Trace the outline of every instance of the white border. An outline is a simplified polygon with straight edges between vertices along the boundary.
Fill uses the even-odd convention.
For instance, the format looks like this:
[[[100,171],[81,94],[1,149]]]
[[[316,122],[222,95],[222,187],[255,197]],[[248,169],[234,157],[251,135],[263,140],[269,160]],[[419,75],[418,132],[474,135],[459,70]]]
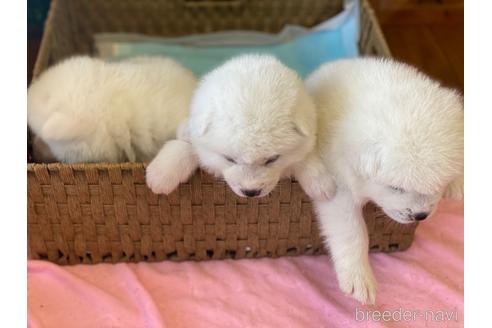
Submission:
[[[491,262],[492,254],[490,250],[492,243],[492,217],[491,213],[492,195],[488,187],[492,182],[492,149],[492,102],[492,73],[491,69],[492,55],[492,48],[487,36],[492,31],[491,18],[492,5],[490,1],[466,1],[467,6],[465,12],[465,185],[465,312],[464,319],[467,327],[483,327],[490,321],[491,305],[490,296],[492,292],[492,267]]]
[[[468,327],[481,327],[484,323],[489,321],[492,272],[490,261],[492,254],[489,250],[492,244],[492,219],[490,206],[492,193],[486,188],[491,184],[492,162],[491,158],[492,140],[491,134],[492,128],[492,74],[491,67],[492,55],[491,42],[487,40],[492,30],[490,14],[492,10],[492,5],[490,1],[467,2],[465,17],[465,156],[466,196],[465,219],[465,321]],[[26,163],[26,64],[27,60],[26,37],[26,16],[27,10],[25,1],[12,1],[5,4],[0,17],[2,36],[1,102],[3,115],[1,120],[2,146],[2,196],[2,233],[0,238],[2,254],[2,266],[0,282],[1,304],[0,327],[26,327],[26,321]]]
[[[27,294],[26,271],[26,206],[27,202],[26,189],[26,86],[27,71],[26,67],[27,57],[26,37],[27,33],[27,10],[26,1],[12,1],[4,3],[0,13],[1,31],[1,86],[1,138],[2,142],[1,155],[1,212],[1,228],[0,249],[2,253],[2,267],[0,281],[0,314],[0,327],[26,327],[27,323],[26,298]]]

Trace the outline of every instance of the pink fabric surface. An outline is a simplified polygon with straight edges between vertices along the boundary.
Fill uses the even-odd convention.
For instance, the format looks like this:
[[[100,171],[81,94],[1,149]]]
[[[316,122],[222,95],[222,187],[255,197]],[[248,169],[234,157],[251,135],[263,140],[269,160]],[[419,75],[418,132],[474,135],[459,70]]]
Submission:
[[[242,327],[463,327],[463,202],[442,201],[435,216],[419,226],[414,243],[408,251],[388,254],[371,254],[370,258],[379,286],[377,301],[375,306],[362,306],[339,291],[330,260],[327,256],[306,256],[275,259],[234,260],[180,263],[165,262],[159,263],[81,265],[62,267],[41,261],[28,261],[28,323],[30,327]],[[391,311],[377,321],[377,312],[369,319],[361,312],[368,311]]]

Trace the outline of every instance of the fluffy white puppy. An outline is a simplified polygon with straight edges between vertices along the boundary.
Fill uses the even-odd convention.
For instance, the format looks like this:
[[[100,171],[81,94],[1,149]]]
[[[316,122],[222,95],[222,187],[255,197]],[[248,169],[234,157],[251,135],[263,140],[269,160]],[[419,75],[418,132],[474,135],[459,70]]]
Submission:
[[[316,109],[299,76],[272,56],[264,55],[244,55],[230,60],[205,76],[193,96],[189,121],[182,125],[178,134],[178,139],[167,143],[147,168],[147,183],[155,193],[168,193],[175,189],[180,182],[186,181],[198,165],[215,175],[223,178],[237,195],[249,197],[261,197],[267,195],[282,177],[294,175],[308,194],[315,199],[327,199],[334,193],[336,187],[319,157],[316,144]]]
[[[28,124],[37,137],[41,138],[57,160],[65,162],[98,162],[147,161],[153,158],[165,141],[175,138],[177,128],[180,122],[188,116],[192,93],[196,85],[196,79],[192,73],[172,60],[161,57],[139,57],[119,62],[108,63],[98,59],[85,56],[78,56],[65,60],[50,68],[31,84],[28,90]]]
[[[361,58],[334,62],[323,65],[308,78],[306,83],[318,106],[319,140],[322,158],[334,176],[337,184],[337,193],[331,201],[314,201],[319,218],[321,231],[329,247],[341,289],[362,302],[375,302],[376,284],[368,259],[368,236],[361,210],[368,200],[380,205],[389,217],[401,223],[409,223],[422,220],[431,215],[443,193],[458,198],[463,197],[463,108],[461,96],[451,90],[447,89],[411,67],[394,61],[370,58]]]

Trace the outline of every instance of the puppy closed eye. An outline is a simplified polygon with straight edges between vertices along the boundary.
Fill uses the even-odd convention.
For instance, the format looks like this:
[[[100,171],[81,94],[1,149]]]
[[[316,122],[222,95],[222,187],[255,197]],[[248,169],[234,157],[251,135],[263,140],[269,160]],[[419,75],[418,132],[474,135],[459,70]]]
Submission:
[[[232,158],[228,156],[224,155],[222,156],[229,162],[233,164],[236,164],[236,161]]]
[[[265,165],[268,165],[273,163],[279,159],[280,155],[276,155],[274,156],[273,156],[269,158],[265,161]]]
[[[405,193],[405,190],[402,188],[394,186],[389,186],[391,190],[392,189],[394,191],[401,193]]]

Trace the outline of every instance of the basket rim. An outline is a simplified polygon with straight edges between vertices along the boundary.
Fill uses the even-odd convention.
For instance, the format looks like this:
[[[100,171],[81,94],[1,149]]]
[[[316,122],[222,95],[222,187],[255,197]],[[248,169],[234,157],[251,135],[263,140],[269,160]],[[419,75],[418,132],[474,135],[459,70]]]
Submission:
[[[61,168],[65,169],[68,168],[75,170],[94,169],[118,169],[125,170],[140,169],[144,169],[148,166],[148,162],[132,162],[112,163],[108,162],[88,163],[68,163],[57,162],[53,163],[27,163],[27,171],[32,172],[39,169],[45,168],[49,170],[57,170]]]

